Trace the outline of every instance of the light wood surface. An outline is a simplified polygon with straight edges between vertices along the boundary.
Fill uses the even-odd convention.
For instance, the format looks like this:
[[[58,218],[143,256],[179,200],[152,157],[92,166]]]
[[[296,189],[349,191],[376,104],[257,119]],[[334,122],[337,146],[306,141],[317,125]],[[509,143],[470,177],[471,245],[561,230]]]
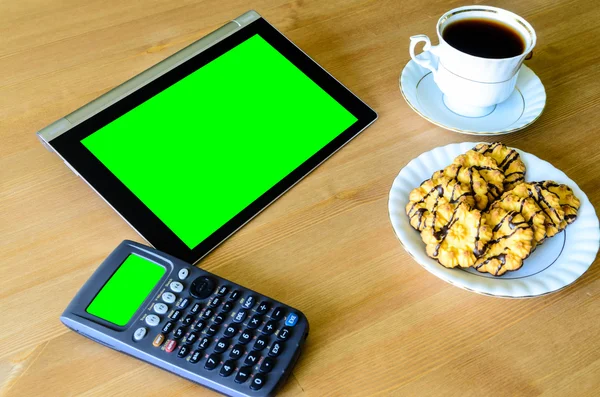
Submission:
[[[435,127],[410,110],[398,91],[399,73],[408,60],[408,36],[422,32],[433,37],[436,19],[448,9],[470,3],[464,1],[280,0],[117,1],[113,0],[0,0],[0,351],[0,394],[11,396],[119,395],[194,396],[213,395],[209,390],[94,343],[64,328],[58,316],[99,263],[122,239],[142,239],[55,155],[45,150],[35,137],[35,132],[253,7],[380,114],[378,121],[200,263],[203,268],[304,310],[312,326],[305,350],[281,394],[286,396],[377,395],[419,396],[464,395],[483,396],[594,395],[600,388],[600,265],[597,259],[585,276],[561,292],[530,300],[495,299],[460,290],[432,276],[412,260],[395,238],[387,214],[388,191],[396,174],[410,159],[436,146],[474,139]],[[533,126],[503,138],[504,142],[537,155],[566,172],[586,193],[598,212],[600,205],[600,51],[600,2],[592,0],[490,1],[485,3],[506,8],[524,16],[537,30],[538,44],[528,65],[540,76],[548,95],[546,110]]]

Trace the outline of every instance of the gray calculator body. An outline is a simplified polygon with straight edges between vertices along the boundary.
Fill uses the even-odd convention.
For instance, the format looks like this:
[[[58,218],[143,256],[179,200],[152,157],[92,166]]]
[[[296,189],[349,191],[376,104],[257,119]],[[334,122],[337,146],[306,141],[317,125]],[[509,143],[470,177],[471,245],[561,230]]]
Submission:
[[[223,394],[233,396],[272,396],[290,374],[308,334],[308,321],[302,312],[265,296],[195,267],[169,255],[126,239],[105,260],[80,290],[61,316],[61,321],[68,327],[90,339],[166,370]],[[126,324],[121,326],[88,313],[91,304],[131,254],[163,267],[166,271]]]

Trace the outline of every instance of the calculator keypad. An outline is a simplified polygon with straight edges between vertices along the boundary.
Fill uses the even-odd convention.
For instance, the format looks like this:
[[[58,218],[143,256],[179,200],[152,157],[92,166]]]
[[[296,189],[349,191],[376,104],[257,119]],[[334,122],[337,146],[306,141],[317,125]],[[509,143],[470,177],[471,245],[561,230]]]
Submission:
[[[174,303],[176,299],[176,295],[171,292],[166,292],[162,294],[162,300],[165,302],[169,304]]]
[[[170,289],[175,293],[179,293],[183,291],[183,287],[182,283],[178,282],[179,281],[175,281],[170,284]]]
[[[168,311],[169,307],[166,304],[162,303],[156,303],[153,308],[155,313],[160,314],[164,314]]]
[[[160,322],[160,317],[154,314],[149,314],[151,315],[147,315],[145,320],[146,324],[152,327],[153,327],[159,324]]]
[[[181,317],[182,311],[180,310],[174,310],[169,316],[169,318],[173,320],[177,320]]]
[[[231,375],[235,369],[236,363],[234,360],[226,360],[221,368],[219,375],[225,377],[227,377]]]
[[[143,339],[146,335],[147,333],[147,329],[144,327],[139,327],[134,333],[133,338],[135,341],[139,341]]]
[[[285,349],[285,344],[293,335],[292,328],[299,316],[291,311],[294,318],[293,325],[286,320],[286,309],[271,300],[218,282],[215,278],[207,276],[194,277],[194,269],[177,272],[178,281],[169,280],[158,300],[152,307],[154,313],[166,315],[166,321],[158,328],[159,332],[151,342],[154,347],[185,363],[194,364],[195,371],[201,374],[204,370],[216,374],[226,382],[234,382],[252,390],[260,390],[268,381],[267,374],[271,373],[278,364],[277,359]],[[155,314],[149,314],[144,317],[147,325],[156,326],[163,320]],[[184,283],[188,278],[193,281]]]
[[[161,346],[165,339],[165,338],[164,334],[158,334],[153,341],[153,346],[157,347]]]
[[[215,288],[215,281],[211,277],[205,276],[200,276],[193,281],[190,290],[191,295],[196,298],[200,299],[204,299],[210,296],[213,292]]]

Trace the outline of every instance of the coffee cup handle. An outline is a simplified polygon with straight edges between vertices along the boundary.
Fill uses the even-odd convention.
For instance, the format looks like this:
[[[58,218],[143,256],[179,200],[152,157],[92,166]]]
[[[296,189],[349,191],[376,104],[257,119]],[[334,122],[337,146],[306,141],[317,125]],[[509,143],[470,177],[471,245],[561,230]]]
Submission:
[[[430,40],[428,36],[423,34],[412,36],[410,38],[410,49],[409,49],[412,60],[419,65],[431,71],[435,77],[436,72],[437,74],[438,57],[435,53],[438,46],[432,46]],[[417,44],[422,41],[425,42],[422,53],[419,59],[415,54],[415,49]]]

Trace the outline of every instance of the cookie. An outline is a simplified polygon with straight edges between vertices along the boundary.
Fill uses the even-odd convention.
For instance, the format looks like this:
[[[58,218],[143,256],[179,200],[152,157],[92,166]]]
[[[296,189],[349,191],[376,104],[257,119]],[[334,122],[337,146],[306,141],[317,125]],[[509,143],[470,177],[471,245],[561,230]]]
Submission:
[[[486,223],[492,228],[493,235],[491,240],[485,245],[474,266],[476,270],[498,276],[502,275],[508,271],[512,271],[517,270],[522,267],[524,261],[529,255],[533,249],[534,235],[533,230],[525,219],[520,213],[513,211],[507,211],[502,208],[497,207],[484,214]]]
[[[491,205],[490,210],[497,208],[501,208],[507,211],[514,211],[520,213],[533,229],[534,237],[534,246],[541,244],[546,238],[546,219],[543,213],[543,211],[531,197],[520,197],[510,192],[507,192],[498,200]]]
[[[507,191],[512,189],[517,185],[524,182],[526,168],[517,151],[499,142],[491,143],[492,144],[482,143],[477,145],[473,150],[495,160],[505,177],[504,182],[504,190]]]
[[[478,171],[471,168],[462,169],[459,165],[453,164],[433,174],[434,179],[444,177],[458,180],[462,183],[468,186],[469,191],[472,192],[475,203],[475,207],[482,210],[486,208],[489,202],[489,198],[488,193],[489,191],[487,182],[483,178]]]
[[[465,202],[471,206],[474,205],[474,198],[469,188],[454,179],[443,177],[438,178],[434,178],[424,181],[419,187],[412,190],[409,196],[409,202],[405,208],[406,212],[409,217],[411,226],[417,230],[421,231],[426,225],[433,226],[439,229],[445,225],[444,220],[448,218],[443,215],[453,212],[458,204]],[[443,214],[439,217],[435,216],[439,210]]]
[[[543,187],[558,197],[560,206],[564,213],[564,217],[567,223],[569,224],[575,221],[577,217],[577,213],[580,206],[580,200],[574,195],[573,191],[569,186],[551,181],[545,181],[541,183]]]
[[[448,224],[441,229],[437,230],[432,227],[426,227],[421,233],[422,239],[426,245],[426,254],[432,258],[437,259],[440,264],[448,268],[461,267],[470,267],[474,265],[477,259],[475,252],[481,252],[492,236],[492,230],[486,223],[484,218],[479,210],[473,209],[466,203],[462,202],[456,207],[449,219]]]
[[[545,188],[539,183],[521,183],[509,192],[522,198],[527,197],[531,197],[540,208],[545,218],[546,236],[551,237],[562,231],[566,227],[567,223],[564,216],[564,212],[560,205],[558,196]]]
[[[504,174],[497,165],[496,161],[477,152],[471,150],[466,153],[455,158],[452,164],[442,170],[435,173],[433,178],[442,176],[455,179],[468,186],[474,194],[476,208],[482,210],[486,209],[489,203],[500,197],[504,190],[503,186],[504,178]]]

